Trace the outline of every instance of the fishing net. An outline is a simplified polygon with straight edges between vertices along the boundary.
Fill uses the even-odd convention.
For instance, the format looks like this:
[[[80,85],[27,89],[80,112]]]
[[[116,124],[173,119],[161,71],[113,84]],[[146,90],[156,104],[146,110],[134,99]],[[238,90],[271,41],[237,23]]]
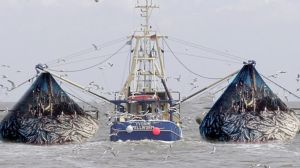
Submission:
[[[203,138],[210,140],[226,141],[249,142],[257,142],[273,140],[288,140],[294,138],[300,127],[299,121],[295,113],[286,106],[272,91],[266,84],[256,70],[253,63],[249,63],[244,66],[229,86],[212,107],[203,120],[200,126],[200,133]]]
[[[41,73],[31,87],[14,107],[10,113],[5,117],[1,123],[0,134],[4,140],[11,141],[28,143],[39,144],[60,144],[70,142],[81,142],[88,138],[92,137],[95,134],[98,127],[97,121],[93,119],[90,115],[86,114],[83,109],[68,96],[49,73]]]

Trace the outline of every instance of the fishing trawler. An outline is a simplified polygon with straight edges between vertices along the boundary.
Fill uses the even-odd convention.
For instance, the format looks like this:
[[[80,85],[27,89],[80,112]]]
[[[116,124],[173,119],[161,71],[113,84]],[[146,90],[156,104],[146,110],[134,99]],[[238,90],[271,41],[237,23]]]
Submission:
[[[130,71],[127,79],[122,89],[112,101],[115,105],[115,112],[111,118],[112,124],[110,131],[110,141],[144,140],[145,139],[150,140],[173,141],[179,140],[182,138],[182,134],[180,116],[180,106],[174,106],[180,99],[180,92],[170,92],[167,87],[165,77],[164,54],[164,50],[161,46],[165,37],[167,36],[160,35],[155,31],[153,31],[149,23],[150,16],[152,10],[159,7],[146,0],[142,3],[138,2],[136,8],[140,9],[142,18],[144,18],[145,22],[142,26],[140,31],[135,31],[128,42],[132,46],[131,53]]]
[[[131,46],[130,59],[130,71],[127,79],[120,92],[115,92],[115,98],[112,100],[96,93],[76,83],[66,79],[55,72],[68,72],[66,71],[49,69],[47,65],[37,65],[37,69],[41,71],[50,73],[57,78],[74,86],[107,102],[114,104],[114,112],[110,115],[109,119],[112,123],[110,129],[110,141],[129,141],[148,140],[171,141],[181,140],[182,134],[180,112],[180,103],[194,96],[193,95],[185,99],[181,100],[179,92],[169,90],[166,83],[165,71],[164,52],[163,44],[166,37],[152,30],[152,27],[149,22],[152,10],[159,7],[147,0],[142,1],[144,2],[138,1],[135,8],[140,9],[142,18],[144,19],[145,23],[141,24],[141,28],[139,31],[135,31],[132,36],[128,37],[129,39],[125,44]]]

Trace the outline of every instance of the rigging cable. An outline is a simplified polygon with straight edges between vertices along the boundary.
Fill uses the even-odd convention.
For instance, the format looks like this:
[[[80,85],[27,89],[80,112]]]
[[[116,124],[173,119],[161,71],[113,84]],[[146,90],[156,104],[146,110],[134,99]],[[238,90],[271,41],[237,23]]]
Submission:
[[[78,97],[80,96],[74,94],[76,94],[70,87],[66,87],[71,91],[69,92],[68,92],[64,90],[64,92],[65,92],[69,95],[84,103],[90,106],[96,110],[98,110],[98,108],[90,103],[89,103],[86,101]],[[70,93],[71,92],[73,93]]]
[[[32,81],[32,80],[38,76],[39,75],[36,75],[32,77],[18,85],[6,91],[12,91],[22,86],[27,83]]]
[[[206,52],[213,53],[217,55],[218,55],[229,58],[230,59],[232,59],[236,61],[246,61],[246,59],[242,57],[232,54],[222,51],[212,48],[201,45],[191,42],[190,42],[176,38],[169,37],[170,40],[174,42],[180,43],[184,45],[185,45],[202,50]]]
[[[131,53],[130,51],[126,59],[123,72],[123,77],[121,85],[121,87],[123,87],[123,83],[124,85],[126,78],[125,80],[126,76],[125,78],[126,74],[125,76],[126,72],[126,71],[128,60],[131,60]],[[130,69],[130,64],[129,67]],[[131,51],[131,48],[130,49]],[[129,72],[130,74],[130,71]]]
[[[199,77],[206,79],[210,79],[214,80],[219,79],[223,79],[221,78],[209,77],[202,75],[199,74],[195,72],[190,69],[177,57],[168,44],[164,38],[163,39],[163,40],[170,51],[177,61],[189,72]]]
[[[106,62],[114,56],[118,54],[127,44],[127,43],[124,44],[120,47],[122,48],[120,48],[115,52],[111,55],[102,61],[98,63],[88,67],[80,69],[72,70],[56,70],[48,68],[50,70],[54,72],[68,72],[66,73],[78,72],[88,70],[100,65]]]
[[[88,61],[96,59],[101,58],[112,55],[112,53],[109,54],[108,54],[97,56],[91,57],[89,58],[76,60],[72,61],[62,64],[54,65],[55,66],[50,66],[50,68],[58,67],[67,65],[77,63],[81,63],[85,61]],[[119,54],[126,53],[128,52],[126,51],[122,52],[119,52]]]
[[[240,62],[231,60],[228,60],[216,58],[203,56],[199,55],[186,53],[180,52],[175,52],[178,54],[184,55],[192,57],[202,58],[205,59],[218,61],[222,62],[231,63],[240,64]]]
[[[223,78],[222,78],[219,80],[211,84],[210,85],[205,87],[198,91],[194,93],[189,96],[188,96],[181,100],[178,104],[182,103],[194,97],[195,96],[200,94],[208,89],[209,89],[222,82],[230,78],[238,73],[240,71],[237,71],[233,73]]]
[[[80,51],[73,53],[63,57],[61,57],[57,59],[55,59],[51,61],[46,62],[46,64],[50,65],[54,65],[57,64],[57,61],[63,60],[71,57],[74,58],[87,54],[97,51],[99,50],[95,50],[95,47],[99,48],[99,49],[111,46],[115,44],[117,44],[121,42],[122,42],[127,39],[126,37],[122,37],[122,38],[115,39],[98,45],[96,45],[92,48],[93,47],[85,49],[84,49]]]
[[[274,84],[285,91],[297,98],[300,99],[300,97],[297,95],[288,90],[282,86],[273,81],[267,77],[261,74],[260,75],[262,76],[270,82]]]

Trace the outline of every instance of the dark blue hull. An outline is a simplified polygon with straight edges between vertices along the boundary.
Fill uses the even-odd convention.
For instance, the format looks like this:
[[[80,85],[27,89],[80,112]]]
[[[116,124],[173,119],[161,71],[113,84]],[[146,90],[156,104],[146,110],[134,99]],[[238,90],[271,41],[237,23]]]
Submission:
[[[116,122],[111,126],[110,133],[110,140],[113,141],[126,141],[131,140],[129,141],[148,140],[171,141],[176,141],[181,139],[182,137],[182,132],[180,127],[173,122],[169,121],[159,120],[129,120],[131,121],[121,122]]]

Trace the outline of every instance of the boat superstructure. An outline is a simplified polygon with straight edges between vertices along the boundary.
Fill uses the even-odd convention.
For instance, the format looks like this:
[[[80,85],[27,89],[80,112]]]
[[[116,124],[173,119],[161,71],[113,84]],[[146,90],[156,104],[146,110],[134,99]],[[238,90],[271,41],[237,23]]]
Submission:
[[[141,16],[145,22],[141,25],[141,29],[130,36],[128,42],[131,46],[131,54],[130,71],[127,79],[123,87],[116,97],[113,101],[115,105],[115,112],[112,118],[112,125],[110,131],[110,137],[111,141],[141,140],[146,139],[168,141],[174,141],[182,138],[180,115],[180,109],[173,105],[181,98],[179,92],[170,92],[167,87],[165,79],[165,73],[164,50],[162,47],[163,41],[166,36],[160,35],[155,31],[152,30],[152,26],[148,23],[153,9],[158,8],[158,6],[153,5],[152,1],[145,0],[143,1],[138,1],[136,6],[141,12]],[[173,98],[175,94],[176,100]]]

